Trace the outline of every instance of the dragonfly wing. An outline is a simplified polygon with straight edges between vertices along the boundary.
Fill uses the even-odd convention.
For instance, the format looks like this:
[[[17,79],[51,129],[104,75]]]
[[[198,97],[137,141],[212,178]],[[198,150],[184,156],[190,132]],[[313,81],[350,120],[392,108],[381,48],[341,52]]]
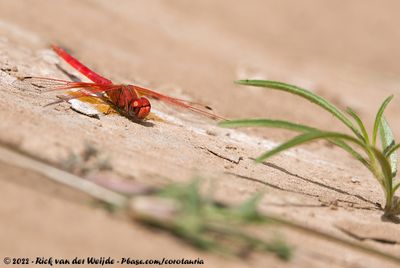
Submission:
[[[32,77],[25,77],[21,79],[24,81],[28,81],[33,85],[37,87],[46,89],[45,92],[57,91],[76,90],[87,91],[85,92],[96,94],[100,93],[104,93],[110,90],[120,89],[123,85],[107,84],[103,84],[83,82],[65,81],[67,80],[48,78],[40,77],[36,77],[30,76]]]
[[[101,114],[106,114],[115,113],[116,111],[106,102],[99,98],[94,97],[90,96],[84,96],[86,97],[79,98],[75,98],[68,101],[71,105],[72,109],[86,115],[91,116],[98,116]]]
[[[225,119],[219,116],[207,111],[208,110],[210,110],[210,108],[206,106],[193,102],[180,99],[167,96],[156,92],[146,88],[133,85],[133,88],[141,95],[147,96],[176,106],[179,107],[187,109],[213,119],[218,119],[225,120]]]
[[[105,93],[114,91],[115,90],[121,90],[122,87],[126,87],[126,85],[110,84],[89,83],[85,82],[74,82],[57,79],[37,77],[27,77],[23,80],[30,80],[31,84],[41,88],[47,88],[47,91],[60,91],[79,92],[66,97],[61,97],[64,101],[69,101],[73,99],[79,99],[85,97],[91,97],[105,100]],[[218,119],[225,120],[224,118],[209,112],[209,108],[203,105],[197,103],[184,100],[167,96],[156,92],[146,88],[134,85],[130,86],[137,94],[132,94],[138,96],[142,95],[179,107],[184,108],[213,119]],[[127,106],[128,102],[124,104]],[[126,98],[125,101],[129,101]]]
[[[73,99],[68,102],[71,104],[71,109],[72,109],[78,112],[91,117],[97,117],[102,113],[96,108],[98,107],[93,106],[93,105],[79,99]]]
[[[101,114],[108,114],[116,112],[114,108],[102,97],[97,96],[93,95],[88,95],[87,93],[79,91],[70,91],[65,94],[57,96],[60,100],[50,103],[45,106],[56,104],[62,102],[67,102],[71,104],[71,108],[76,111],[91,117],[97,117]]]
[[[72,109],[88,116],[97,116],[100,114],[109,114],[115,111],[107,101],[103,93],[111,88],[120,88],[115,85],[107,85],[91,83],[66,81],[59,79],[35,77],[27,77],[22,80],[27,80],[33,85],[40,88],[44,88],[46,92],[51,91],[67,91],[65,94],[56,96],[60,99],[50,103],[44,106],[53,105],[64,101],[70,103]]]
[[[91,116],[97,116],[100,114],[108,114],[117,112],[110,104],[105,97],[99,94],[97,95],[90,93],[79,91],[68,91],[65,95],[59,96],[59,98],[70,103],[71,104],[71,108],[86,115]]]

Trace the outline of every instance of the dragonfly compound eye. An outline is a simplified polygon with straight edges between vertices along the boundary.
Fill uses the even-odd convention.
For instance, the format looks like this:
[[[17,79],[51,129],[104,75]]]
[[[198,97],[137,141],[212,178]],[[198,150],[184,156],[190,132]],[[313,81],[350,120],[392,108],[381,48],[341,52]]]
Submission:
[[[143,119],[149,114],[151,109],[151,105],[148,99],[143,97],[141,98],[132,100],[130,104],[130,112],[132,115],[133,113],[135,117],[139,119]]]

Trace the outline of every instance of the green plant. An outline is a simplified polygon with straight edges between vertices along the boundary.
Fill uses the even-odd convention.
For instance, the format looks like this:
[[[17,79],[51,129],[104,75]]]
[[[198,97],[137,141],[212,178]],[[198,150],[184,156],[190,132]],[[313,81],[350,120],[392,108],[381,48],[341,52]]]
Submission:
[[[385,216],[392,216],[400,214],[400,198],[394,195],[400,187],[400,182],[395,180],[397,169],[397,155],[396,151],[400,145],[395,143],[392,131],[383,115],[385,109],[394,96],[389,96],[381,105],[376,115],[371,137],[369,136],[364,124],[357,114],[349,108],[347,110],[347,115],[327,100],[307,90],[292,85],[274,81],[256,80],[238,80],[237,84],[268,88],[284,91],[304,98],[318,105],[329,112],[348,127],[351,131],[353,135],[337,132],[326,131],[303,125],[281,120],[259,119],[249,119],[225,121],[218,124],[223,127],[269,127],[286,129],[294,131],[301,132],[301,134],[269,151],[266,152],[256,159],[257,162],[261,162],[274,155],[298,145],[311,141],[321,139],[325,139],[346,151],[368,168],[383,188],[386,203],[384,208]],[[377,148],[378,136],[380,140],[381,149]]]
[[[150,196],[142,197],[134,199],[131,208],[134,212],[134,216],[137,220],[156,227],[164,229],[182,238],[199,248],[210,251],[216,251],[224,254],[244,257],[253,251],[265,252],[266,251],[274,253],[283,260],[290,260],[292,250],[283,240],[278,237],[268,239],[253,233],[253,229],[260,225],[271,223],[268,217],[258,212],[257,208],[262,195],[258,194],[248,200],[240,205],[235,207],[226,206],[213,200],[211,196],[204,197],[200,192],[199,179],[187,184],[172,184],[160,189],[159,191]]]

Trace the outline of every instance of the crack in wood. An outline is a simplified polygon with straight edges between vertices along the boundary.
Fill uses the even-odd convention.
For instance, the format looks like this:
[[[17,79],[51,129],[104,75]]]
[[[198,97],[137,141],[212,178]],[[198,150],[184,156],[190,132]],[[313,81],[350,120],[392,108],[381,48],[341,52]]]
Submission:
[[[239,164],[242,159],[243,161],[243,157],[241,156],[240,155],[237,159],[233,159],[227,156],[225,156],[206,147],[199,146],[198,148],[205,150],[214,155],[218,157],[228,161],[235,164]]]
[[[397,241],[383,238],[375,237],[366,237],[358,235],[344,228],[337,225],[334,225],[335,227],[336,228],[344,233],[349,236],[355,239],[360,241],[371,240],[379,243],[386,244],[394,245],[399,244]]]

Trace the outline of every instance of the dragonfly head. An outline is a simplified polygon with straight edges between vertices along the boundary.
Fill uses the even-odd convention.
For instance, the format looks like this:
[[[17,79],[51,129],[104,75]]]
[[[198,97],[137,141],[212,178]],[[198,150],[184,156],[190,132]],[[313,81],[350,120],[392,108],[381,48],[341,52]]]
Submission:
[[[129,106],[129,115],[133,117],[135,117],[139,119],[144,119],[149,114],[151,109],[151,105],[148,99],[143,97],[140,97],[142,98],[132,100]]]

